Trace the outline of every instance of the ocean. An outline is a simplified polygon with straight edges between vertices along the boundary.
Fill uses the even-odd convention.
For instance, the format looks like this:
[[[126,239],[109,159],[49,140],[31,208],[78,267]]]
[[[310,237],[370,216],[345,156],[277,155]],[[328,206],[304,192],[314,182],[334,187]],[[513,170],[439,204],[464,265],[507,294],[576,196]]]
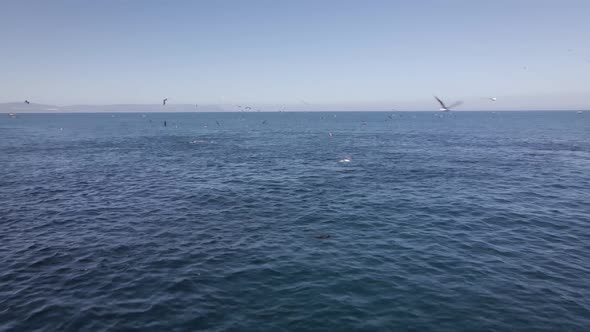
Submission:
[[[0,331],[587,331],[590,327],[590,113],[562,112],[466,112],[214,113],[20,114],[0,117],[0,309]]]

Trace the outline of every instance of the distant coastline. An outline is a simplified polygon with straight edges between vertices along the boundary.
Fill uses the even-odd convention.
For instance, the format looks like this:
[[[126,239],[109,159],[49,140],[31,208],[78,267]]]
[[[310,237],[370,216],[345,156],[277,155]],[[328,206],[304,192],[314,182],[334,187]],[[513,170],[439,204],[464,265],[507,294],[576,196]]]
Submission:
[[[335,105],[311,105],[313,106],[301,105],[285,106],[279,105],[265,105],[254,108],[246,112],[243,112],[233,104],[222,104],[200,105],[196,107],[192,104],[171,104],[164,106],[157,104],[123,104],[101,105],[73,105],[59,106],[53,105],[32,103],[28,104],[12,102],[14,103],[0,103],[0,113],[13,113],[17,114],[32,113],[156,113],[160,112],[167,113],[206,113],[217,112],[232,113],[283,112],[392,112],[438,112],[437,110],[425,107],[421,109],[414,108],[406,109],[401,108],[393,110],[378,106],[363,106],[347,105],[343,106]],[[587,112],[588,110],[582,108],[546,109],[471,109],[465,107],[462,109],[458,109],[453,112],[491,112],[496,111],[501,112],[514,111],[523,112],[546,111]]]

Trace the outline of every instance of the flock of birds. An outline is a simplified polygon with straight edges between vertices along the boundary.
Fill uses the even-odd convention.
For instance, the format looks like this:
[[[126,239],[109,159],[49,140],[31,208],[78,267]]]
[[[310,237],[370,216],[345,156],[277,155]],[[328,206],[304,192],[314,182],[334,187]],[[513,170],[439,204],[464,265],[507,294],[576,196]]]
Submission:
[[[435,100],[440,104],[440,111],[447,112],[458,106],[462,105],[462,101],[458,101],[452,104],[447,105],[438,97],[434,95]],[[252,110],[251,106],[242,107],[242,105],[237,105],[238,109],[242,112],[248,112]],[[169,98],[163,98],[162,101],[162,106],[166,106]],[[494,102],[498,99],[495,97],[490,97],[487,99]],[[284,106],[279,109],[279,112],[284,112],[285,110]],[[29,106],[30,102],[28,99],[23,102]],[[310,104],[302,100],[300,101],[306,105],[310,105]],[[13,113],[8,114],[13,117],[16,115]],[[195,104],[195,109],[198,109],[198,104]],[[261,112],[258,108],[257,112]],[[265,120],[263,124],[267,124]]]
[[[439,97],[435,96],[434,97],[440,106],[440,111],[447,112],[451,111],[455,107],[462,105],[462,101],[458,101],[449,105],[445,104]],[[241,112],[247,112],[253,109],[249,106],[242,108],[241,105],[237,105]],[[164,98],[161,105],[166,106],[169,98]],[[497,101],[497,97],[488,97],[487,99],[493,102]],[[304,100],[300,99],[300,103],[307,105],[312,105]],[[282,112],[286,111],[284,105],[278,112]],[[528,70],[528,66],[523,66],[522,69],[524,70]],[[30,102],[28,99],[23,102],[28,105]],[[15,113],[9,113],[10,116],[15,117]],[[575,50],[571,49],[566,50],[570,53]],[[195,108],[198,109],[198,104],[195,104]],[[590,59],[587,59],[587,62],[590,63]],[[580,110],[576,113],[582,113]],[[255,111],[260,112],[260,109]]]
[[[458,101],[454,103],[447,106],[439,97],[435,96],[434,95],[435,100],[440,104],[440,111],[447,112],[456,107],[462,105],[463,101]],[[251,106],[247,106],[243,108],[242,105],[237,105],[238,109],[242,112],[247,112],[252,110]],[[163,99],[162,100],[162,106],[166,106],[169,98],[165,98]],[[497,101],[497,97],[489,97],[487,99],[493,102]],[[304,104],[307,105],[312,105],[307,102],[303,100],[299,100]],[[285,111],[285,107],[283,106],[279,111],[279,112],[283,112]],[[195,108],[198,109],[198,104],[195,104]],[[25,101],[26,104],[30,103],[27,101]],[[260,109],[255,111],[260,112]]]
[[[442,100],[437,96],[433,96],[440,106],[439,110],[443,112],[448,112],[459,106],[463,104],[463,101],[457,101],[453,103],[448,105]],[[242,105],[236,105],[240,112],[248,112],[252,111],[252,107],[248,106],[243,107]],[[494,97],[487,97],[486,99],[492,102],[496,102],[498,98]],[[162,98],[162,106],[166,106],[169,98]],[[285,106],[283,106],[277,111],[281,112],[285,112]],[[306,105],[311,105],[311,104],[303,100],[299,100]],[[14,118],[17,115],[13,113],[9,113],[8,115]],[[28,99],[23,102],[28,105],[31,103]],[[199,105],[195,103],[195,109],[198,110]],[[388,118],[392,120],[392,116],[388,114]],[[216,121],[217,126],[220,126],[219,122]],[[267,124],[266,119],[262,124]],[[578,114],[582,113],[582,111],[577,111]],[[260,112],[260,109],[257,109],[256,112]],[[332,136],[332,133],[329,134]]]
[[[458,101],[453,103],[449,105],[445,104],[445,102],[438,97],[434,96],[435,100],[437,101],[440,106],[439,110],[443,112],[448,112],[458,106],[462,105],[463,103],[462,101]],[[253,110],[250,106],[242,107],[242,105],[237,105],[238,109],[242,112],[248,112]],[[166,106],[169,98],[163,98],[162,101],[162,106]],[[498,101],[496,97],[488,97],[487,100],[494,102]],[[285,112],[285,106],[282,106],[279,110],[279,112]],[[30,102],[28,99],[23,102],[29,106]],[[312,105],[302,100],[300,102],[306,105]],[[13,113],[8,114],[13,117],[16,115]],[[195,109],[198,109],[198,104],[195,104]],[[255,112],[261,112],[258,108]],[[582,113],[579,110],[578,113]]]

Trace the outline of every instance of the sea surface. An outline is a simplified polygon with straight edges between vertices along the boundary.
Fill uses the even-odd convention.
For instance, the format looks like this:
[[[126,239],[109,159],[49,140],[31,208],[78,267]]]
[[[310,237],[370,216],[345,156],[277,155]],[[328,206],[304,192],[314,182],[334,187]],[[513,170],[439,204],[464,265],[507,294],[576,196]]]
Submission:
[[[221,113],[17,114],[16,119],[1,113],[0,120],[0,331],[590,331],[590,113],[563,112]]]

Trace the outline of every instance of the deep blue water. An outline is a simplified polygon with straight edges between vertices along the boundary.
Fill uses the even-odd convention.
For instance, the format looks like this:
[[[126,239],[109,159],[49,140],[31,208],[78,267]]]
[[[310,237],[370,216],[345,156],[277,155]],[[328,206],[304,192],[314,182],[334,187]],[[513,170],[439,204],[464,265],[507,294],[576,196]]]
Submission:
[[[590,327],[590,112],[404,113],[358,113],[249,113],[135,114],[22,114],[13,119],[4,115],[0,122],[0,331],[567,331],[587,331]]]

